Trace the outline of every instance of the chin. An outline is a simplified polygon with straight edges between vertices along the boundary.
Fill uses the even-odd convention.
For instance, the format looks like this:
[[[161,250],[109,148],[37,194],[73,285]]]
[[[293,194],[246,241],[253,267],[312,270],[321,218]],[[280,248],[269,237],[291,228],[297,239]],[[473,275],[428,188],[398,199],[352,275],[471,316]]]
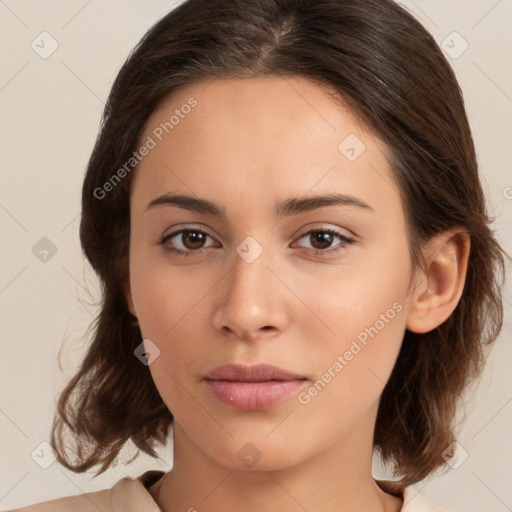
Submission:
[[[247,439],[246,435],[244,438],[236,437],[230,439],[228,443],[219,443],[213,452],[211,444],[205,451],[216,463],[230,470],[254,472],[261,471],[277,471],[289,468],[301,462],[301,452],[299,452],[299,446],[291,445],[286,445],[281,442],[277,445],[269,439],[262,438],[261,440],[254,437],[252,441]]]

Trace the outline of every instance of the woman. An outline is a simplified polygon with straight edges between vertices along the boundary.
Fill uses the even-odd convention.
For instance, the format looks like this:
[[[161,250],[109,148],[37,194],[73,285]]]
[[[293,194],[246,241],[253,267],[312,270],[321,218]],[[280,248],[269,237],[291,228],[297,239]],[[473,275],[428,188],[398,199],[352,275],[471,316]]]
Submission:
[[[159,21],[146,35],[119,72],[105,109],[104,121],[84,180],[80,237],[85,254],[102,281],[104,299],[90,347],[80,369],[61,395],[51,440],[62,464],[79,473],[98,466],[98,475],[110,467],[127,440],[149,455],[173,433],[174,458],[171,472],[147,472],[138,479],[121,479],[112,489],[52,501],[19,510],[178,511],[273,510],[418,512],[440,510],[409,487],[445,465],[457,448],[453,431],[456,407],[464,389],[478,376],[484,361],[484,345],[495,341],[501,326],[503,253],[489,227],[470,129],[455,76],[432,37],[405,10],[388,0],[188,0]],[[371,473],[374,449],[392,468],[396,481],[377,481]],[[65,442],[69,433],[76,443],[74,452]]]

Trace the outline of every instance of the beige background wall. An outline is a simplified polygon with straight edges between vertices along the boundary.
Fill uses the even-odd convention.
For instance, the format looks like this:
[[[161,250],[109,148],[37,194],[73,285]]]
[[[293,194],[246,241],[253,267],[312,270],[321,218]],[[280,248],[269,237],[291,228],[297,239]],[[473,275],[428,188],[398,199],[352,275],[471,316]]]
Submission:
[[[0,173],[0,311],[2,327],[0,369],[0,508],[6,509],[61,496],[110,487],[121,475],[137,476],[148,468],[169,468],[172,463],[171,447],[162,452],[163,463],[143,457],[129,468],[120,465],[99,478],[71,473],[52,461],[49,449],[40,443],[47,440],[57,394],[79,360],[84,348],[83,331],[94,316],[95,306],[89,304],[98,298],[95,278],[81,256],[78,238],[81,180],[98,128],[102,107],[116,73],[129,52],[150,25],[174,5],[165,0],[72,0],[0,0],[0,106],[2,147]],[[496,218],[496,230],[505,248],[512,253],[512,75],[510,57],[512,46],[512,4],[511,0],[405,0],[400,2],[416,14],[438,41],[444,43],[464,92],[490,204]],[[454,512],[504,512],[512,509],[512,443],[510,433],[512,422],[511,350],[512,318],[512,296],[507,295],[504,333],[490,356],[484,377],[467,408],[468,418],[457,439],[470,456],[457,469],[416,486],[424,495]],[[66,344],[63,360],[65,373],[57,366],[57,353],[64,339]],[[59,47],[48,56],[54,44]]]

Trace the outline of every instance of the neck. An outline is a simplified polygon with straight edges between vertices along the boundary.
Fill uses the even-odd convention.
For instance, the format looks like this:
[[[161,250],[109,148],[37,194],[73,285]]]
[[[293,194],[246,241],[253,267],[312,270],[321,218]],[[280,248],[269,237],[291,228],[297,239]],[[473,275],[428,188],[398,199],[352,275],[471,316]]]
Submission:
[[[191,439],[180,425],[174,423],[174,456],[173,469],[148,490],[163,512],[189,511],[208,512],[220,512],[226,510],[237,510],[241,512],[254,512],[264,510],[268,512],[302,512],[306,511],[325,512],[398,512],[402,506],[402,499],[386,493],[377,485],[372,475],[373,429],[356,428],[346,437],[330,445],[328,449],[309,458],[294,466],[276,470],[257,470],[257,465],[247,470],[234,469],[221,465],[206,455]]]

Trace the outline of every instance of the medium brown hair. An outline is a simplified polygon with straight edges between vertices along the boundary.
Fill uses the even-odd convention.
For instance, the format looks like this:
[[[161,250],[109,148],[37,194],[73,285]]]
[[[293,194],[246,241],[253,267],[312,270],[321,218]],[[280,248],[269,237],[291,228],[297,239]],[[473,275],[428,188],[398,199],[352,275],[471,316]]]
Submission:
[[[382,394],[375,427],[374,444],[386,462],[394,464],[394,474],[407,486],[422,479],[444,464],[441,454],[454,439],[455,408],[469,384],[480,374],[484,363],[486,346],[495,340],[501,327],[504,254],[492,233],[478,172],[475,151],[461,92],[453,71],[431,35],[405,10],[390,0],[188,0],[166,15],[150,29],[126,61],[115,80],[104,111],[101,128],[87,168],[83,186],[80,238],[84,253],[101,281],[103,299],[89,349],[78,371],[61,394],[50,438],[62,464],[77,473],[99,465],[98,475],[107,469],[128,440],[140,450],[156,457],[156,445],[166,443],[173,416],[160,397],[148,368],[134,356],[134,350],[142,341],[141,332],[128,309],[124,289],[128,276],[130,224],[129,195],[133,172],[127,175],[102,197],[96,192],[125,164],[137,148],[149,116],[167,95],[190,84],[225,78],[245,78],[264,75],[305,77],[334,92],[385,145],[404,206],[412,258],[417,263],[422,245],[434,235],[457,225],[466,229],[472,242],[463,294],[453,314],[442,325],[424,335],[406,331],[396,365]],[[67,433],[75,440],[75,459],[68,455]]]

